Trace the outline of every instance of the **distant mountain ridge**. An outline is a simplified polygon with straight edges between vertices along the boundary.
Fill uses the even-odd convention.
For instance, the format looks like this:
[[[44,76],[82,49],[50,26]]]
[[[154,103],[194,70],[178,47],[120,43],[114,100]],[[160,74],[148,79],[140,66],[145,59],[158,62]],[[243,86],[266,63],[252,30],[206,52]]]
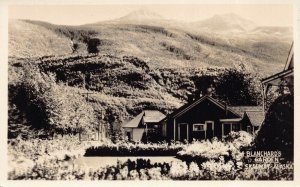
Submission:
[[[45,22],[24,20],[10,22],[9,37],[9,54],[16,57],[31,56],[60,55],[76,53],[77,54],[84,54],[88,53],[87,49],[90,44],[96,45],[100,54],[107,54],[117,56],[125,56],[129,55],[137,57],[147,62],[149,66],[160,68],[170,67],[177,68],[227,67],[234,67],[244,64],[250,71],[271,74],[281,69],[284,64],[292,39],[292,29],[285,27],[277,27],[257,26],[251,21],[234,14],[217,15],[202,21],[187,23],[165,19],[157,13],[146,10],[139,10],[133,12],[118,19],[79,26],[67,26],[50,24]],[[30,35],[22,31],[31,29]],[[56,38],[60,38],[60,42],[56,43]],[[28,40],[25,46],[23,40]],[[269,68],[271,63],[274,68]]]
[[[252,30],[256,27],[257,27],[255,23],[249,20],[232,13],[228,14],[220,15],[216,15],[212,17],[205,20],[194,22],[193,21],[194,26],[203,29],[216,32],[229,32],[227,31],[236,32],[246,32]]]
[[[117,19],[123,21],[128,20],[141,20],[139,21],[144,20],[159,20],[164,19],[164,17],[155,12],[143,9],[139,9],[141,10],[137,10],[130,13],[120,18]]]
[[[258,29],[264,28],[264,32],[268,31],[269,32],[280,29],[279,33],[290,34],[292,29],[289,27],[277,26],[266,26],[258,25],[252,21],[248,19],[242,17],[234,13],[218,14],[206,19],[201,19],[200,17],[198,21],[187,22],[179,21],[165,18],[156,12],[146,9],[140,9],[135,11],[131,12],[126,15],[116,19],[104,21],[88,24],[89,25],[100,25],[105,23],[107,24],[111,23],[116,24],[141,24],[173,27],[177,27],[181,29],[183,28],[197,31],[201,31],[219,33],[225,34],[226,33],[230,34],[231,33],[238,33],[243,32],[252,33]]]

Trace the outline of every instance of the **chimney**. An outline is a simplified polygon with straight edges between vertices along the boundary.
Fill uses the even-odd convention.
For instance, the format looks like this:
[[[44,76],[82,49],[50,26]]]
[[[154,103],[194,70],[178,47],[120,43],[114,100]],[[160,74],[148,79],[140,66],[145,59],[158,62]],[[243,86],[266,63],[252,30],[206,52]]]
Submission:
[[[188,103],[192,103],[194,100],[194,95],[192,94],[187,94],[188,99]]]
[[[212,85],[210,85],[207,89],[206,91],[206,95],[210,96],[211,98],[213,91]]]
[[[198,90],[196,91],[195,92],[195,98],[194,99],[196,100],[202,97],[202,92]]]

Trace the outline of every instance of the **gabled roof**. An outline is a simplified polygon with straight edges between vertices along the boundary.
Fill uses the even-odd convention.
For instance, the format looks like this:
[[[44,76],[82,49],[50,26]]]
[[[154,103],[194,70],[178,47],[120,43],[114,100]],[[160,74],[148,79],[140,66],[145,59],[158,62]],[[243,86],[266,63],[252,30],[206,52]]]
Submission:
[[[252,125],[255,126],[260,126],[263,122],[265,117],[262,106],[230,106],[229,108],[236,112],[237,113],[242,116],[246,115],[249,119]]]
[[[142,123],[142,119],[144,123],[157,123],[161,121],[161,120],[165,118],[165,115],[159,111],[155,110],[145,110],[143,111],[127,123],[126,123],[121,126],[125,127],[134,128],[141,127]]]
[[[137,128],[141,122],[142,118],[143,118],[144,112],[142,112],[139,114],[127,123],[123,124],[122,126],[124,127]]]
[[[242,117],[243,117],[245,112],[248,111],[263,111],[263,107],[261,106],[229,106],[228,108],[232,110],[236,113],[238,114]]]
[[[224,110],[226,110],[226,106],[221,103],[218,101],[207,95],[204,96],[190,103],[188,103],[179,108],[169,115],[169,117],[174,118],[175,118],[185,113],[191,109],[196,106],[203,101],[207,99],[216,105]],[[227,110],[238,116],[242,117],[233,111],[229,108],[227,108]]]
[[[145,110],[144,112],[145,116],[144,114],[144,119],[143,119],[145,123],[155,123],[159,122],[166,117],[164,114],[159,111],[155,110]]]
[[[246,110],[245,115],[247,115],[250,121],[253,126],[261,126],[261,125],[263,122],[265,118],[264,112],[262,111],[247,111]]]

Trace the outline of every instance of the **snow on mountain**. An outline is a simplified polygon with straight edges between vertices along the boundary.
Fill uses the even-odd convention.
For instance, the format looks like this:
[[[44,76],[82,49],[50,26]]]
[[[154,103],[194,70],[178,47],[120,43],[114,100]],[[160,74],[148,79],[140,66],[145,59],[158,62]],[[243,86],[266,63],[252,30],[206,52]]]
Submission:
[[[155,12],[149,10],[141,9],[139,10],[137,10],[130,13],[118,19],[118,20],[123,21],[134,21],[151,20],[158,20],[165,19],[162,16]]]
[[[216,15],[212,17],[205,20],[199,21],[193,23],[195,28],[199,29],[211,31],[216,32],[242,32],[249,31],[255,28],[257,26],[253,22],[249,20],[232,13],[229,14],[217,15]]]

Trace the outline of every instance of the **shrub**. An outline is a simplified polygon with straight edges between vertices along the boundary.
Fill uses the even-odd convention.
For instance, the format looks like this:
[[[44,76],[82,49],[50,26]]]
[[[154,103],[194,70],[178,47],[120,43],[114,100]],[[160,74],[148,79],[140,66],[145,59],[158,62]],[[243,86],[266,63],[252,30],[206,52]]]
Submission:
[[[104,145],[105,144],[95,147],[89,147],[86,151],[85,156],[175,156],[177,152],[181,150],[183,146],[182,144],[177,145],[173,144],[174,145],[169,145],[166,143],[159,144],[154,143],[150,144],[136,143],[128,143],[123,142],[123,143]]]
[[[170,169],[170,177],[175,179],[179,179],[183,178],[187,175],[188,169],[186,162],[172,162]]]

